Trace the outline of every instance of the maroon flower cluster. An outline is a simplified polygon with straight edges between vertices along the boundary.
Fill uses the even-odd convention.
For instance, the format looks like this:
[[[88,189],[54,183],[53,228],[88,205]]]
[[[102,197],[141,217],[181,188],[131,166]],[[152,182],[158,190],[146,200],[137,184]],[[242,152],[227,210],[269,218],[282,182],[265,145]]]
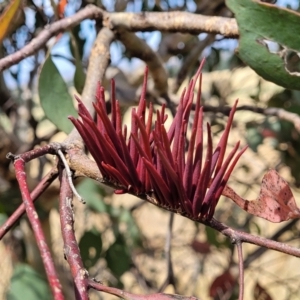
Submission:
[[[146,114],[147,105],[145,99],[147,76],[146,69],[141,98],[137,109],[133,108],[131,114],[131,128],[129,134],[126,125],[122,126],[122,120],[119,103],[115,98],[115,86],[112,80],[111,101],[111,119],[107,114],[103,87],[99,85],[97,90],[95,108],[97,116],[96,123],[82,102],[78,99],[79,104],[78,108],[81,120],[69,117],[82,137],[88,149],[95,160],[105,181],[120,187],[119,192],[128,192],[138,195],[154,195],[155,204],[193,219],[211,219],[218,201],[233,169],[246,147],[238,152],[239,142],[233,148],[225,160],[224,158],[230,129],[236,108],[237,102],[231,111],[225,130],[217,146],[214,151],[210,125],[207,123],[207,147],[205,157],[203,152],[203,109],[200,104],[202,63],[195,77],[183,93],[175,116],[169,130],[164,125],[168,116],[165,112],[165,105],[155,112],[151,102]],[[193,102],[195,84],[199,78],[199,85],[193,122],[189,141],[187,141],[187,130]]]

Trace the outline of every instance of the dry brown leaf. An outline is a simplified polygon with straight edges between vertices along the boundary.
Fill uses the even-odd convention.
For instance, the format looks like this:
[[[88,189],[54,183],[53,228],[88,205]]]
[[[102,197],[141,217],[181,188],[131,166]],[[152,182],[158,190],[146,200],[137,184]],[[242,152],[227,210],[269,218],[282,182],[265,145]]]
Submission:
[[[263,176],[259,197],[255,200],[250,201],[243,198],[236,194],[233,189],[227,186],[224,189],[222,194],[227,197],[231,199],[241,208],[249,213],[254,215],[265,219],[275,223],[285,221],[292,219],[300,218],[300,210],[297,206],[291,190],[287,182],[274,170],[270,170]]]

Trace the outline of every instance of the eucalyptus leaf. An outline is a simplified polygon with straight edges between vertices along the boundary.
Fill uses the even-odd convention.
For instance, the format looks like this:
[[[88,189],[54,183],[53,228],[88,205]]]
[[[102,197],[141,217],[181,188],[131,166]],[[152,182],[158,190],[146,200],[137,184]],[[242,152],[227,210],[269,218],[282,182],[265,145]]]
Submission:
[[[265,79],[287,88],[300,90],[300,60],[299,56],[300,48],[300,37],[298,33],[300,32],[300,14],[294,11],[278,7],[271,4],[253,0],[226,0],[227,6],[234,12],[238,25],[240,34],[239,45],[237,52],[238,56],[257,73]],[[278,48],[274,53],[271,48]]]
[[[46,59],[42,67],[39,78],[38,91],[40,99],[41,105],[47,118],[59,129],[67,133],[71,131],[73,127],[72,123],[68,119],[69,115],[77,116],[77,113],[74,107],[72,98],[69,93],[67,85],[63,79],[57,68],[52,60],[50,54]]]

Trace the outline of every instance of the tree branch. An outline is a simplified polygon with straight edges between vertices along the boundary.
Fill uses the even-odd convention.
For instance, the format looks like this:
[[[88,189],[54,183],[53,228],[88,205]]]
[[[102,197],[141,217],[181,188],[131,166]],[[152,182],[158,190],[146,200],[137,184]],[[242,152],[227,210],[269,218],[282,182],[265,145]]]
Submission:
[[[236,244],[238,254],[239,266],[239,300],[243,300],[244,298],[244,271],[243,256],[242,247],[242,243],[241,241],[237,241]]]
[[[28,44],[18,51],[1,59],[0,62],[0,72],[19,62],[27,57],[31,56],[40,49],[54,36],[61,32],[63,32],[70,28],[75,26],[85,19],[92,19],[101,18],[103,11],[99,8],[95,6],[91,5],[81,10],[72,16],[57,21],[52,24],[47,26],[39,33],[37,37],[31,40]]]
[[[232,18],[220,17],[213,17],[190,13],[188,12],[175,11],[173,12],[154,12],[132,13],[117,13],[105,14],[103,21],[104,26],[109,28],[118,30],[121,27],[129,31],[152,31],[175,32],[198,34],[203,32],[223,35],[230,38],[237,38],[239,34],[236,20]]]
[[[170,213],[168,226],[168,230],[166,240],[165,251],[167,266],[167,275],[165,280],[161,287],[159,288],[159,292],[163,292],[167,287],[169,284],[173,285],[175,291],[176,293],[176,282],[173,269],[171,252],[172,240],[172,234],[174,219],[174,213]]]
[[[0,59],[0,71],[4,70],[26,58],[32,55],[44,46],[48,40],[59,33],[75,26],[85,19],[94,19],[101,20],[103,17],[103,26],[113,30],[118,30],[122,27],[122,30],[135,32],[140,31],[153,31],[178,32],[196,34],[203,32],[215,34],[221,34],[229,38],[237,38],[239,34],[236,20],[232,18],[207,16],[185,12],[162,12],[158,13],[154,12],[132,13],[108,13],[96,6],[92,5],[88,5],[72,16],[59,20],[48,26],[40,32],[38,36],[17,52]]]
[[[45,236],[43,232],[41,223],[38,217],[37,211],[36,211],[28,188],[25,170],[25,163],[30,160],[30,157],[35,158],[39,151],[34,150],[30,153],[26,153],[22,155],[15,156],[11,154],[7,157],[13,160],[16,172],[16,177],[19,184],[20,189],[23,202],[26,209],[26,212],[34,234],[40,253],[48,280],[53,296],[55,300],[63,300],[64,298],[61,285],[59,281],[51,254],[50,250],[46,242]],[[39,148],[38,150],[42,153],[41,149],[44,150],[50,147],[45,147],[45,149]]]
[[[114,35],[112,31],[106,28],[102,28],[99,32],[92,48],[90,56],[89,63],[86,76],[86,80],[82,94],[81,99],[85,106],[89,111],[92,116],[94,113],[93,103],[95,98],[96,89],[98,82],[102,82],[108,65],[110,61],[110,45],[114,38]],[[81,138],[74,126],[72,132],[68,136],[64,142],[67,145],[73,142],[77,141],[81,141]],[[79,147],[80,148],[84,147],[80,142]]]
[[[257,236],[247,233],[239,231],[229,227],[225,224],[221,223],[214,219],[203,223],[218,231],[230,238],[233,244],[238,240],[259,246],[274,250],[290,255],[297,257],[300,257],[300,249],[287,245],[287,244],[275,241],[265,238]]]
[[[60,203],[59,207],[60,213],[61,230],[64,243],[64,253],[67,260],[69,264],[73,279],[74,279],[75,296],[76,300],[89,300],[87,289],[87,272],[84,267],[81,258],[79,247],[75,238],[73,213],[72,204],[73,194],[68,181],[68,177],[66,172],[64,169],[60,174],[61,187],[60,192]]]

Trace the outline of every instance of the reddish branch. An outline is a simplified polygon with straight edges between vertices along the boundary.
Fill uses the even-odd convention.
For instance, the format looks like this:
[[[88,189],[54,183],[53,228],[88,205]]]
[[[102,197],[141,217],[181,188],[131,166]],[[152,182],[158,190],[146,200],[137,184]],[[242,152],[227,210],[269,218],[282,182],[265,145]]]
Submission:
[[[230,239],[232,243],[235,243],[236,241],[245,242],[252,244],[281,252],[290,255],[297,257],[300,257],[300,249],[291,246],[284,243],[271,240],[263,237],[257,236],[234,229],[214,219],[203,223],[220,232],[226,236]]]
[[[73,212],[72,206],[73,194],[69,184],[67,175],[64,169],[60,175],[61,184],[60,195],[60,206],[59,204],[61,227],[62,235],[64,243],[64,253],[67,260],[69,264],[72,276],[74,280],[75,296],[77,300],[88,300],[87,285],[87,272],[84,267],[81,258],[79,247],[75,238]]]
[[[35,158],[47,153],[51,153],[53,148],[48,145],[44,147],[36,149],[20,155],[16,156],[9,154],[7,157],[13,160],[16,172],[16,176],[19,186],[21,193],[22,198],[26,211],[27,216],[32,227],[45,269],[46,275],[47,276],[52,293],[55,300],[63,300],[64,298],[61,285],[58,278],[54,265],[50,250],[46,242],[45,236],[43,232],[42,227],[33,203],[28,187],[26,179],[25,167],[25,163]]]

